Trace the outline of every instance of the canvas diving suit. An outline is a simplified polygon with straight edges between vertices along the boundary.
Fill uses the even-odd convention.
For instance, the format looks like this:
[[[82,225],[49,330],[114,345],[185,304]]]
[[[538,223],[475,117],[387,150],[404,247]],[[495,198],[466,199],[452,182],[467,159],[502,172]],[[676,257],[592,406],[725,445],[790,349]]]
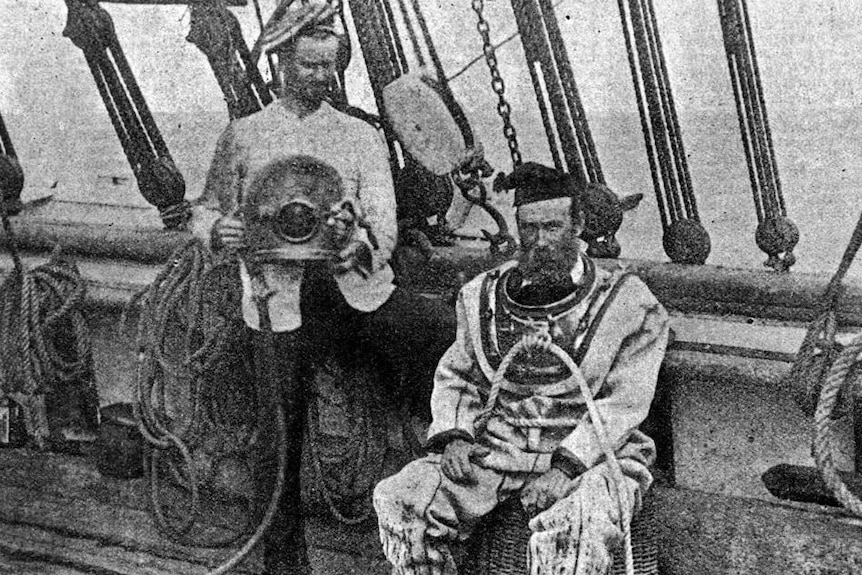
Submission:
[[[396,574],[453,574],[455,569],[447,543],[467,538],[482,517],[555,465],[572,478],[571,493],[531,519],[530,560],[532,574],[580,574],[605,573],[622,538],[621,516],[630,518],[652,479],[648,466],[655,460],[654,442],[636,428],[647,416],[668,337],[667,313],[641,280],[628,273],[600,269],[589,258],[581,257],[572,273],[573,282],[549,305],[531,305],[527,287],[522,287],[516,262],[510,262],[477,277],[461,289],[457,305],[457,339],[440,361],[435,376],[428,444],[431,454],[377,485],[374,499],[384,551]],[[557,356],[538,349],[516,356],[505,375],[492,417],[477,435],[474,423],[485,405],[494,375],[508,351],[526,334],[545,333],[572,357],[592,391],[625,478],[623,486],[631,509],[622,511],[581,393]],[[483,445],[491,451],[474,466],[478,482],[468,485],[453,482],[440,469],[441,454],[448,441],[457,437]]]

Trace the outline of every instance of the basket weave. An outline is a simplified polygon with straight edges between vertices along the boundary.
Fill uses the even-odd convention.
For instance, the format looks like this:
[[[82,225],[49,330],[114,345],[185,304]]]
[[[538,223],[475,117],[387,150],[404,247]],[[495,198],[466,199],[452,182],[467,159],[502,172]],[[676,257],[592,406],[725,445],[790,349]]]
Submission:
[[[527,556],[528,542],[531,534],[528,524],[529,518],[516,498],[511,498],[486,517],[468,541],[459,571],[463,575],[526,575],[528,571]],[[655,532],[655,522],[652,498],[647,495],[640,510],[634,517],[631,525],[632,545],[635,573],[639,575],[658,575],[658,548]],[[611,574],[616,575],[625,575],[625,551],[621,546],[615,554]]]

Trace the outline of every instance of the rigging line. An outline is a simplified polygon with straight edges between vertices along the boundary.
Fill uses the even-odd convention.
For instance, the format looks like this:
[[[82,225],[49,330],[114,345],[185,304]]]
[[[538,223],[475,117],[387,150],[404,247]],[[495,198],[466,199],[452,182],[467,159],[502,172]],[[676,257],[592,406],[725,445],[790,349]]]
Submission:
[[[586,115],[575,80],[573,71],[559,26],[553,6],[549,0],[539,0],[538,3],[544,25],[553,55],[556,72],[562,88],[571,122],[574,129],[585,172],[589,181],[605,182],[603,177],[591,133],[586,119]]]
[[[650,127],[645,109],[645,96],[639,72],[640,68],[639,60],[635,56],[635,50],[633,45],[634,29],[633,15],[625,0],[617,0],[623,28],[623,33],[629,64],[633,79],[634,90],[647,152],[647,157],[656,197],[658,209],[663,230],[667,231],[669,224],[669,213],[662,194],[663,183],[659,177],[655,154],[652,141]]]
[[[734,38],[731,32],[731,15],[727,6],[723,0],[719,0],[718,4],[722,26],[722,33],[726,49],[725,51],[728,64],[740,131],[749,177],[758,222],[762,222],[764,218],[763,208],[758,193],[759,186],[752,155],[753,151],[749,136],[741,90],[741,73],[738,49]]]
[[[641,70],[641,81],[643,85],[648,112],[648,121],[651,126],[654,147],[662,182],[662,187],[671,221],[680,219],[680,209],[676,191],[675,180],[670,172],[665,121],[661,107],[657,84],[657,72],[654,66],[653,57],[644,26],[644,14],[641,0],[629,0],[634,41]]]
[[[414,52],[414,56],[416,57],[417,65],[421,68],[425,68],[425,60],[419,43],[417,34],[412,22],[405,0],[398,0],[399,8]]]
[[[465,64],[454,73],[445,79],[450,82],[463,74],[477,63],[485,58],[484,54],[479,54]],[[510,42],[521,35],[519,31],[515,31],[502,40],[492,46],[494,50],[495,50]],[[558,7],[567,0],[557,0],[553,5],[554,8]]]
[[[580,150],[569,114],[555,60],[548,45],[550,43],[540,9],[535,0],[520,0],[516,17],[523,32],[522,38],[525,42],[525,51],[530,63],[538,62],[541,66],[546,91],[553,114],[557,137],[568,171],[577,173],[582,179],[586,180],[585,167],[580,160]]]
[[[757,94],[762,117],[762,128],[765,133],[767,150],[769,155],[770,165],[770,174],[774,180],[773,184],[781,211],[781,215],[786,215],[786,210],[779,176],[777,170],[777,165],[771,131],[769,126],[759,67],[757,63],[756,53],[752,30],[746,0],[740,0],[741,15],[745,29],[747,39],[747,43],[751,59],[750,66],[753,73],[753,79],[757,87]]]
[[[262,39],[264,31],[265,25],[263,20],[259,0],[253,0],[253,2],[260,30],[260,36]],[[273,81],[276,81],[277,77],[276,69],[272,54],[267,51],[266,57]],[[252,60],[249,55],[249,60]]]
[[[699,221],[698,212],[690,178],[680,126],[672,91],[657,22],[653,0],[646,0],[645,6],[648,10],[647,32],[654,46],[655,58],[658,64],[658,74],[660,95],[662,99],[669,130],[669,138],[683,202],[686,212],[685,217]]]

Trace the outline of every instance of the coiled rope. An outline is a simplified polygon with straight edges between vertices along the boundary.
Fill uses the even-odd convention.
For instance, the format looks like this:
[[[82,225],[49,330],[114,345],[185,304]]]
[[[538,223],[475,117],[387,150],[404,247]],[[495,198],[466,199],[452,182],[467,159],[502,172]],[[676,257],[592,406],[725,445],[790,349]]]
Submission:
[[[841,346],[835,340],[837,326],[836,311],[842,290],[842,282],[862,244],[862,215],[861,213],[853,232],[837,269],[819,302],[816,319],[810,324],[785,383],[793,390],[796,401],[807,415],[814,415],[823,384],[827,378],[831,367],[841,351]]]
[[[224,317],[212,312],[213,303],[207,297],[217,274],[230,270],[237,263],[234,254],[215,260],[199,240],[193,240],[174,252],[169,263],[146,290],[132,301],[141,308],[137,336],[139,355],[135,410],[141,433],[153,447],[149,467],[152,510],[157,525],[168,536],[184,544],[211,547],[223,547],[234,544],[244,532],[206,541],[189,536],[199,517],[199,486],[203,478],[199,477],[192,451],[202,446],[206,434],[213,431],[235,450],[252,445],[258,433],[249,429],[231,429],[217,421],[218,417],[202,404],[204,375],[214,370],[237,343],[236,330],[232,329],[236,317]],[[246,543],[228,560],[212,571],[211,575],[222,575],[245,558],[260,540],[272,522],[284,486],[287,461],[287,425],[278,394],[267,394],[266,399],[258,398],[258,408],[269,407],[276,401],[276,415],[278,462],[276,481],[263,518]],[[178,524],[165,513],[161,495],[160,462],[165,453],[178,453],[183,464],[181,471],[172,461],[168,466],[175,482],[190,493],[190,510]],[[190,409],[179,417],[169,412],[166,384],[168,380],[189,382]],[[180,325],[179,346],[175,332]],[[215,303],[216,308],[225,309],[229,307]],[[257,389],[259,397],[266,390]]]
[[[63,382],[81,381],[90,369],[92,360],[91,343],[81,307],[85,293],[84,283],[75,264],[63,258],[58,247],[53,252],[48,262],[29,271],[25,270],[9,218],[4,206],[0,205],[0,216],[5,234],[7,246],[13,260],[14,270],[0,283],[0,339],[4,344],[0,349],[0,373],[4,392],[21,394],[25,399],[25,419],[28,433],[41,447],[50,434],[44,402],[44,395],[50,386]]]
[[[846,348],[841,351],[829,371],[821,392],[815,415],[814,455],[817,466],[825,482],[840,503],[855,515],[862,517],[862,502],[847,487],[839,475],[834,462],[834,427],[836,419],[832,416],[840,394],[842,390],[846,395],[859,396],[859,375],[854,369],[860,362],[860,353],[862,353],[862,335],[855,338]]]
[[[836,310],[841,290],[841,283],[862,244],[862,216],[861,214],[838,268],[827,287],[819,317],[810,326],[790,373],[789,378],[797,397],[805,410],[810,404],[810,399],[821,385],[814,415],[815,420],[814,453],[816,464],[825,482],[840,503],[854,514],[862,516],[862,502],[851,493],[840,477],[834,463],[834,424],[843,409],[836,410],[843,392],[844,404],[850,405],[852,399],[859,396],[859,373],[857,369],[862,351],[862,334],[856,336],[848,346],[842,349],[835,341],[835,333],[837,329]]]
[[[604,422],[593,397],[593,393],[577,365],[568,353],[550,339],[550,335],[545,333],[524,335],[503,358],[493,377],[489,394],[484,407],[475,421],[474,427],[477,437],[487,428],[488,423],[495,413],[500,392],[505,379],[505,375],[515,357],[522,353],[537,349],[552,353],[570,370],[568,381],[575,380],[582,396],[585,400],[591,423],[600,447],[611,472],[620,510],[621,523],[624,533],[626,575],[634,575],[634,563],[631,536],[631,523],[630,504],[627,493],[622,487],[625,481],[624,475],[611,445]]]

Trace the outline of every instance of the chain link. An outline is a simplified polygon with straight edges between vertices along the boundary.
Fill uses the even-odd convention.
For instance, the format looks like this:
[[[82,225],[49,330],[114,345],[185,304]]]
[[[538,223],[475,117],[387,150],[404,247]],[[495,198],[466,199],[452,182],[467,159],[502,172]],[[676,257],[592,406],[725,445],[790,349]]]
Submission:
[[[494,47],[490,39],[490,27],[483,14],[484,8],[484,0],[472,0],[472,7],[478,18],[476,27],[482,39],[484,56],[492,78],[491,86],[498,98],[497,111],[503,122],[503,130],[514,166],[522,165],[522,158],[519,148],[516,131],[511,121],[511,107],[505,97],[505,84],[500,73]]]

